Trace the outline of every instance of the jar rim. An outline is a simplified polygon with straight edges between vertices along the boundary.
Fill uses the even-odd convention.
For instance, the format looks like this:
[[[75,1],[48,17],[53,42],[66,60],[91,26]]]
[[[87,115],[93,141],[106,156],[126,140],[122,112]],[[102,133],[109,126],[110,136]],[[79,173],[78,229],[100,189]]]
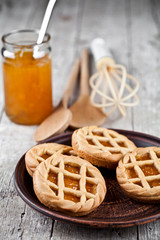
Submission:
[[[34,33],[38,35],[37,36],[38,38],[39,30],[37,29],[22,29],[18,30],[14,30],[10,32],[3,35],[1,39],[4,44],[8,44],[8,45],[17,47],[28,46],[28,47],[41,46],[44,44],[48,43],[50,41],[51,37],[49,33],[45,33],[45,36],[42,43],[38,44],[36,42],[31,44],[27,44],[23,45],[24,44],[13,43],[12,41],[8,41],[7,38],[15,34],[28,33],[26,32],[30,33]],[[46,36],[46,40],[45,38]]]

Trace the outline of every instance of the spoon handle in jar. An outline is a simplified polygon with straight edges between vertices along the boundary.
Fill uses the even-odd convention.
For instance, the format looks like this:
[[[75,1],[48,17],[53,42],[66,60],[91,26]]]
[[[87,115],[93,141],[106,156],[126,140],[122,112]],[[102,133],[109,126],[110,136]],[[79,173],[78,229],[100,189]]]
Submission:
[[[81,95],[89,95],[89,58],[87,49],[84,49],[82,53],[81,60],[81,68],[80,79],[80,83]]]
[[[47,6],[46,10],[41,26],[38,37],[37,42],[37,44],[41,44],[43,41],[47,28],[50,18],[53,8],[56,2],[56,0],[50,0]]]
[[[66,109],[68,104],[68,103],[70,95],[71,95],[74,85],[79,73],[80,69],[80,61],[81,60],[77,59],[74,64],[71,71],[68,81],[68,84],[66,89],[63,95],[62,102],[63,105]]]

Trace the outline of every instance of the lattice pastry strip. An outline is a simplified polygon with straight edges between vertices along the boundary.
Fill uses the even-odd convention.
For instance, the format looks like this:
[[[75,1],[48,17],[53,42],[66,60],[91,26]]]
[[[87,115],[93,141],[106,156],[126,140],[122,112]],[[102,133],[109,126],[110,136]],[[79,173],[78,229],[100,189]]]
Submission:
[[[121,138],[119,134],[114,134],[110,135],[109,131],[105,131],[107,130],[102,128],[100,129],[102,130],[97,133],[93,131],[91,130],[93,129],[88,129],[88,133],[86,137],[86,138],[88,142],[91,141],[94,143],[93,146],[94,147],[96,147],[105,152],[111,153],[110,152],[110,151],[113,152],[113,151],[117,152],[117,151],[122,153],[123,154],[124,154],[129,151],[128,150],[129,145],[126,141],[126,138],[125,140]]]
[[[106,190],[105,182],[101,174],[98,169],[94,167],[88,162],[80,158],[73,156],[67,156],[57,153],[40,164],[36,169],[33,178],[34,189],[37,196],[40,201],[45,205],[53,209],[61,211],[73,215],[84,215],[94,210],[103,200],[105,196]]]
[[[57,152],[59,152],[63,154],[70,155],[76,155],[73,151],[72,147],[67,146],[65,145],[54,143],[43,143],[45,144],[40,144],[35,146],[28,151],[25,156],[25,160],[26,168],[28,172],[32,177],[37,166],[42,162],[43,162]]]
[[[95,184],[96,182],[96,180],[88,177],[86,175],[86,166],[82,165],[80,169],[80,174],[76,174],[70,173],[64,169],[64,161],[60,161],[59,168],[58,168],[51,166],[49,171],[56,172],[60,177],[59,182],[63,184],[57,188],[60,189],[61,189],[61,193],[57,196],[61,199],[65,198],[64,197],[64,191],[68,192],[68,188],[66,186],[65,188],[64,180],[65,176],[66,176],[75,180],[80,181],[79,183],[81,191],[79,191],[77,192],[78,196],[85,196],[84,200],[85,199],[86,201],[86,197],[89,198],[94,198],[96,197],[92,194],[87,192],[86,189],[86,180],[88,180],[91,182],[89,183]],[[76,194],[76,191],[69,188],[69,192],[75,194]],[[48,181],[51,185],[52,187],[52,182]]]
[[[125,155],[123,159],[119,162],[119,164],[117,168],[117,179],[121,187],[125,193],[129,196],[133,198],[141,201],[152,202],[160,202],[160,148],[154,147],[149,147],[147,148],[139,148],[135,149],[132,153]]]
[[[88,126],[90,127],[85,127],[77,130],[73,133],[72,138],[72,146],[74,150],[79,156],[84,158],[89,161],[93,164],[99,166],[105,167],[110,169],[114,169],[117,165],[119,160],[121,159],[123,155],[129,152],[132,152],[136,147],[134,143],[124,136],[112,130],[101,128],[94,126]]]

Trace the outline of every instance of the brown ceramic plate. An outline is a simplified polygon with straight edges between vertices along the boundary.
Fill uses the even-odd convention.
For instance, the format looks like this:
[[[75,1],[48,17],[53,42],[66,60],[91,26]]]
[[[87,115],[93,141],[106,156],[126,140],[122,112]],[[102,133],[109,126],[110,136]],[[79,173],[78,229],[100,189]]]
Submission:
[[[64,222],[73,223],[85,226],[101,228],[106,227],[126,227],[143,224],[156,220],[160,217],[160,205],[154,205],[139,203],[131,199],[124,195],[119,186],[116,180],[115,171],[111,171],[106,169],[99,168],[106,181],[107,188],[107,192],[106,197],[104,201],[98,208],[88,215],[81,217],[74,217],[68,216],[62,213],[51,210],[43,205],[39,201],[34,193],[32,183],[32,179],[27,172],[25,166],[25,155],[23,155],[19,161],[16,167],[15,172],[15,185],[18,192],[21,197],[29,206],[43,214],[53,219],[62,221]],[[156,137],[137,132],[121,130],[116,130],[120,133],[126,136],[135,143],[137,147],[160,146],[160,139]],[[47,142],[55,142],[63,144],[70,145],[72,132],[68,132],[52,138]]]

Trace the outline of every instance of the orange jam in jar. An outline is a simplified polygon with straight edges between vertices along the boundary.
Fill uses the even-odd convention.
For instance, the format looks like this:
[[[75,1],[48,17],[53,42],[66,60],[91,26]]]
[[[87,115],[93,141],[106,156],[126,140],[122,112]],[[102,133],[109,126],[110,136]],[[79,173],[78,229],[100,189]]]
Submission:
[[[37,31],[31,30],[23,30],[19,31],[13,32],[2,37],[3,45],[2,51],[3,59],[3,71],[4,87],[5,105],[5,109],[6,113],[10,119],[14,122],[21,124],[32,125],[41,123],[45,118],[51,114],[53,110],[52,99],[52,66],[50,54],[50,48],[49,44],[50,36],[46,34],[44,41],[41,45],[38,46],[38,53],[36,54],[35,50],[36,42],[38,35]]]

